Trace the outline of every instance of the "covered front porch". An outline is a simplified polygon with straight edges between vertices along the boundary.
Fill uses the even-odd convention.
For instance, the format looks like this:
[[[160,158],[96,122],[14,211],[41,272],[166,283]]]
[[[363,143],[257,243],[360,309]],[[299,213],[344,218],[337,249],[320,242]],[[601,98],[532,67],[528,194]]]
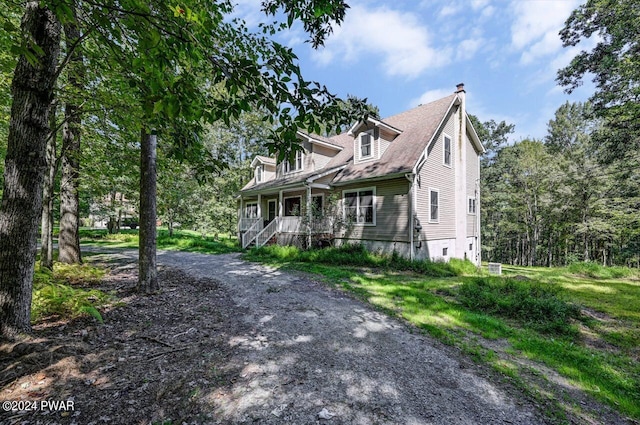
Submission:
[[[240,243],[244,249],[253,246],[261,247],[268,243],[291,244],[296,239],[303,239],[306,246],[310,246],[313,237],[319,235],[328,235],[333,232],[331,220],[325,215],[329,186],[317,184],[310,184],[269,193],[258,193],[254,195],[243,194],[239,200],[239,210],[238,231]]]

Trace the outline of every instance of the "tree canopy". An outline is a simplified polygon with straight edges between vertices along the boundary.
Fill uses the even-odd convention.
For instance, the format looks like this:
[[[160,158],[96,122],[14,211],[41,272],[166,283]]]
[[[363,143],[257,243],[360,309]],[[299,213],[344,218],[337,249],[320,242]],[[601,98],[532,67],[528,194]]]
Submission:
[[[640,147],[640,9],[636,0],[589,0],[571,13],[560,34],[564,47],[572,47],[591,40],[594,44],[593,48],[583,50],[575,56],[569,65],[558,72],[557,80],[570,93],[583,83],[583,79],[592,75],[596,90],[591,99],[594,114],[603,120],[603,127],[594,135],[606,145],[607,149],[602,151],[602,158],[610,161],[635,155]]]
[[[5,64],[19,58],[12,79],[12,108],[7,147],[3,199],[0,212],[0,303],[3,307],[0,319],[0,332],[5,333],[29,329],[29,312],[36,242],[46,164],[46,142],[50,130],[49,121],[60,78],[68,73],[69,64],[81,49],[86,66],[84,113],[94,110],[102,127],[111,126],[129,134],[141,134],[142,146],[152,132],[177,143],[176,152],[184,156],[204,151],[196,148],[205,123],[223,122],[228,124],[245,112],[259,110],[271,125],[266,147],[284,157],[297,147],[296,133],[299,128],[311,132],[322,131],[321,124],[338,126],[365,113],[364,102],[351,102],[350,114],[345,114],[338,98],[320,83],[308,81],[302,76],[294,51],[274,40],[273,35],[301,21],[313,47],[320,46],[335,24],[341,23],[349,6],[342,0],[268,0],[261,3],[266,20],[255,30],[248,28],[242,20],[233,17],[233,3],[229,1],[187,0],[171,5],[159,0],[92,0],[81,2],[70,0],[26,1],[20,29],[11,19],[15,6],[1,14],[5,31],[1,39],[13,57],[1,58]],[[61,37],[62,27],[77,26],[77,37]],[[210,166],[221,166],[211,157]]]

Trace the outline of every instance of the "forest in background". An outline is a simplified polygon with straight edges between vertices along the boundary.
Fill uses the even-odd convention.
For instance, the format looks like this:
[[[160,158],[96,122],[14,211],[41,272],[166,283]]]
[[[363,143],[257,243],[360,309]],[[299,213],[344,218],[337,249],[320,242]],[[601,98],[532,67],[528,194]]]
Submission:
[[[333,22],[341,22],[348,6],[337,0],[330,7],[273,1],[263,4],[266,16],[282,12],[289,17],[286,24],[264,24],[261,34],[250,34],[242,21],[227,22],[222,18],[234,9],[229,2],[213,5],[195,3],[201,10],[172,6],[169,14],[132,0],[126,9],[106,1],[102,8],[73,2],[27,3],[27,9],[53,12],[45,19],[58,19],[59,31],[47,34],[49,46],[28,37],[29,25],[20,30],[23,7],[14,3],[1,14],[4,31],[0,35],[0,156],[12,162],[10,122],[14,75],[28,76],[27,67],[37,68],[50,52],[56,72],[45,74],[54,81],[49,112],[38,117],[49,119],[43,202],[42,234],[49,235],[54,221],[63,229],[59,242],[62,262],[80,262],[76,225],[91,215],[123,225],[127,216],[147,211],[139,203],[142,168],[158,166],[157,217],[171,228],[176,225],[206,233],[230,233],[235,229],[235,194],[250,177],[249,163],[256,154],[279,153],[283,158],[295,148],[295,129],[326,134],[363,113],[364,100],[342,103],[319,84],[302,80],[294,52],[267,38],[291,25],[296,18],[302,21],[314,47],[321,45]],[[549,122],[548,133],[543,140],[509,140],[514,128],[510,123],[473,120],[488,153],[482,159],[481,198],[483,259],[521,265],[563,265],[578,261],[639,266],[638,169],[639,120],[638,97],[637,11],[632,1],[590,0],[573,12],[559,36],[567,48],[596,33],[601,36],[592,50],[579,53],[568,66],[558,71],[557,82],[571,92],[589,74],[597,87],[589,104],[562,104]],[[157,165],[138,162],[140,151],[158,133]],[[14,197],[15,182],[3,182],[3,197]],[[44,152],[39,143],[34,153],[38,159]],[[10,263],[9,250],[3,252]]]
[[[563,266],[578,261],[593,261],[605,265],[640,266],[640,170],[637,159],[606,160],[605,148],[593,134],[601,124],[594,116],[589,103],[566,103],[549,119],[547,136],[542,140],[512,140],[514,125],[504,122],[481,122],[473,115],[472,120],[487,152],[481,159],[482,260],[519,265]],[[248,112],[227,124],[221,122],[206,126],[199,139],[205,150],[223,166],[218,170],[212,170],[196,155],[188,158],[178,152],[175,142],[181,135],[172,140],[159,139],[158,168],[158,219],[171,230],[174,225],[206,234],[233,234],[236,228],[238,191],[252,176],[250,164],[255,155],[268,155],[265,138],[272,126],[257,113]],[[136,135],[107,124],[97,115],[89,114],[82,124],[83,141],[80,160],[81,165],[79,199],[82,225],[91,226],[97,220],[113,220],[124,228],[126,215],[137,214],[139,194],[139,142]],[[0,108],[0,154],[5,155],[8,123],[10,74],[6,73],[9,54],[3,53],[3,72],[0,82],[2,104]],[[56,224],[60,218],[59,197],[60,172],[56,176],[54,216]],[[56,113],[58,127],[65,116]],[[62,135],[57,134],[59,147]]]

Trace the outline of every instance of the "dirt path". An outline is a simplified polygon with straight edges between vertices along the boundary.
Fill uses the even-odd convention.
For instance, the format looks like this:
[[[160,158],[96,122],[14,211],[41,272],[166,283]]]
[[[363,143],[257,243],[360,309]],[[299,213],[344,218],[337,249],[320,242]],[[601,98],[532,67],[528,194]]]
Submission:
[[[115,255],[94,257],[93,261],[119,261],[109,284],[124,304],[105,314],[105,325],[96,325],[87,319],[64,325],[54,324],[40,330],[30,347],[4,346],[8,360],[0,363],[0,399],[74,399],[75,409],[71,412],[19,412],[4,416],[6,423],[137,423],[382,424],[538,424],[546,422],[533,405],[514,390],[490,382],[478,367],[453,350],[378,312],[358,300],[305,277],[242,261],[237,253],[215,256],[177,252],[159,252],[163,293],[153,297],[139,297],[129,291],[135,280],[135,252],[123,251]],[[24,359],[36,353],[29,363]],[[24,370],[16,369],[19,360]]]

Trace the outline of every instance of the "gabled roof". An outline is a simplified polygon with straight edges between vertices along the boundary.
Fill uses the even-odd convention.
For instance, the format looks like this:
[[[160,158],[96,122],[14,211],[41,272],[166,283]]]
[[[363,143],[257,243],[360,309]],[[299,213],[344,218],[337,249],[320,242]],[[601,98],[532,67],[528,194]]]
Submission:
[[[459,100],[457,94],[453,94],[444,98],[384,119],[384,122],[398,129],[403,129],[402,133],[395,138],[381,158],[375,161],[360,163],[351,163],[333,180],[332,184],[345,184],[352,181],[364,179],[370,179],[411,172],[428,144],[445,121],[451,109]],[[353,145],[350,152],[353,157]]]
[[[368,122],[389,129],[399,135],[390,143],[383,156],[375,161],[354,163],[354,132],[366,122],[362,121],[355,125],[347,132],[328,138],[315,135],[302,135],[342,148],[322,169],[288,175],[255,185],[252,179],[242,190],[243,192],[292,186],[302,183],[316,175],[332,170],[337,173],[330,184],[335,185],[343,185],[359,180],[382,179],[412,172],[422,157],[429,145],[439,133],[450,115],[461,101],[455,92],[446,97],[381,120],[371,118]],[[477,152],[483,153],[484,149],[467,115],[466,121],[469,138]]]
[[[366,120],[355,123],[349,130],[347,134],[351,136],[357,136],[360,128],[364,125],[368,124],[372,124],[377,127],[384,128],[397,135],[401,134],[403,131],[383,121],[370,117],[369,116]]]
[[[276,159],[267,157],[258,155],[254,159],[251,164],[251,168],[256,166],[258,162],[265,164],[272,165],[276,166]]]
[[[316,144],[337,150],[342,150],[344,147],[340,145],[337,145],[334,141],[329,138],[313,134],[308,134],[298,130],[297,134],[302,137],[306,139],[311,143]]]

